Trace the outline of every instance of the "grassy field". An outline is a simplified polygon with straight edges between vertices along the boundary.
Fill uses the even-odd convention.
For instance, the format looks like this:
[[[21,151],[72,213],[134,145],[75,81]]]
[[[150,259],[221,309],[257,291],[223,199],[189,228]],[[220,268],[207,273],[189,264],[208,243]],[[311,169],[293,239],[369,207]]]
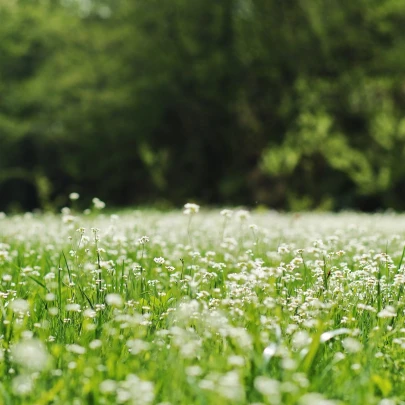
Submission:
[[[161,213],[149,211],[129,211],[116,215],[97,213],[78,215],[66,208],[61,215],[36,215],[0,216],[0,404],[12,405],[157,404],[225,404],[320,405],[349,404],[386,405],[405,404],[405,315],[403,250],[405,243],[405,215],[326,214],[281,215],[273,212],[249,213],[243,210],[199,211],[197,206],[187,205],[185,212]]]

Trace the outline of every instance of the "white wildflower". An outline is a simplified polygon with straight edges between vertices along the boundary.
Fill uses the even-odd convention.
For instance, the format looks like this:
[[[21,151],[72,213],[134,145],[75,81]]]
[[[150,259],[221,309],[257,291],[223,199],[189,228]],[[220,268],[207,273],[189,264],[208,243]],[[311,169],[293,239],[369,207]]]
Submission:
[[[28,301],[27,301],[23,299],[16,299],[12,301],[11,301],[9,305],[11,310],[15,313],[20,314],[24,314],[28,313],[30,307]]]
[[[190,215],[195,214],[199,212],[200,206],[196,204],[192,203],[186,203],[184,206],[183,214],[188,215]]]
[[[69,199],[73,201],[78,200],[80,196],[77,192],[73,192],[69,194]]]
[[[109,380],[105,380],[100,384],[99,389],[101,393],[107,394],[115,392],[117,387],[117,382],[113,380],[107,379]]]
[[[246,210],[238,210],[235,215],[238,220],[242,222],[248,220],[250,217],[250,213]]]
[[[16,376],[12,381],[12,392],[17,396],[23,396],[21,397],[27,396],[31,393],[34,387],[33,381],[31,377],[31,376],[23,374],[23,375]]]
[[[96,197],[92,199],[93,204],[96,209],[100,210],[104,208],[106,204],[98,198],[96,198]]]
[[[122,298],[121,295],[114,293],[109,293],[111,294],[107,294],[105,298],[106,303],[111,306],[119,307],[123,306],[124,303]]]
[[[356,353],[362,350],[362,345],[358,340],[351,337],[346,337],[342,342],[342,344],[346,351],[350,353]]]
[[[233,216],[233,211],[229,209],[224,209],[220,211],[220,215],[224,217],[229,219],[230,218]]]
[[[66,349],[70,352],[81,355],[82,353],[83,355],[86,351],[87,350],[83,347],[77,344],[68,344],[67,346],[66,344]]]
[[[40,341],[36,339],[29,339],[18,343],[12,347],[11,351],[12,357],[13,362],[25,369],[32,371],[42,371],[46,367],[49,357],[48,353],[44,344]]]
[[[155,263],[159,264],[163,264],[165,263],[165,259],[162,257],[155,257],[154,260]]]
[[[392,318],[397,316],[397,314],[395,308],[391,306],[386,306],[383,310],[378,313],[377,316],[380,318]]]

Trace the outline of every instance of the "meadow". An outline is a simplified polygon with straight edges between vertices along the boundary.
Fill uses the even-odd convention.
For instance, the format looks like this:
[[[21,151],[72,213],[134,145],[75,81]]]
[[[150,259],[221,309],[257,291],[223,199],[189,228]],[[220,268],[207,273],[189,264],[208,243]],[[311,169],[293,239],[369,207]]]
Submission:
[[[113,404],[144,405],[213,404],[330,405],[349,404],[390,405],[405,404],[405,324],[404,275],[405,216],[393,213],[367,215],[355,213],[325,214],[281,214],[271,211],[249,212],[242,209],[206,210],[187,203],[183,211],[164,213],[146,210],[125,211],[115,214],[104,212],[102,200],[94,200],[95,208],[83,214],[67,207],[59,214],[0,215],[0,405]]]

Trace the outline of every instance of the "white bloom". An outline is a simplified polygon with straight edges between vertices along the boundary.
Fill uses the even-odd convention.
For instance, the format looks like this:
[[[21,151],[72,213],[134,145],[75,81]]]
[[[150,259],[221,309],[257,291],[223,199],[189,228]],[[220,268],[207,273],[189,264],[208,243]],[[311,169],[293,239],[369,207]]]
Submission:
[[[102,341],[97,339],[92,341],[89,344],[89,348],[93,350],[94,350],[102,346]]]
[[[76,217],[72,215],[63,215],[62,219],[63,223],[68,224],[74,223],[76,221]]]
[[[70,304],[67,304],[65,308],[67,312],[68,311],[75,312],[80,312],[81,307],[80,304],[74,303]]]
[[[255,389],[263,395],[267,397],[279,397],[280,395],[280,382],[274,379],[264,376],[257,376],[254,381],[254,385]]]
[[[343,346],[347,352],[352,353],[356,353],[362,350],[362,345],[358,340],[351,337],[346,337],[342,342]]]
[[[112,380],[108,379],[110,380],[105,380],[100,384],[99,388],[101,393],[112,393],[116,390],[117,386],[117,385],[116,381]]]
[[[159,264],[163,264],[165,263],[165,259],[162,257],[155,257],[154,260],[155,263]]]
[[[104,208],[105,208],[105,203],[98,198],[93,198],[93,201],[92,199],[93,204],[96,209],[100,210]]]
[[[235,371],[230,371],[218,379],[218,390],[220,395],[230,400],[239,401],[244,398],[244,390],[242,385],[240,381],[239,374]]]
[[[190,366],[185,369],[186,374],[191,377],[196,377],[202,374],[203,372],[203,371],[200,366],[194,365],[196,366]]]
[[[128,340],[126,344],[128,347],[131,354],[136,355],[144,351],[148,350],[150,345],[146,342],[140,339],[134,339],[132,340]]]
[[[292,346],[297,349],[301,349],[305,347],[310,344],[312,339],[308,333],[309,332],[303,331],[299,331],[294,334],[294,335],[292,339]]]
[[[378,317],[383,318],[392,318],[396,316],[397,316],[397,314],[394,307],[391,306],[387,306],[381,311],[377,314]]]
[[[23,375],[25,374],[17,376],[12,380],[12,390],[15,395],[20,396],[26,396],[30,394],[34,387],[34,385],[32,379],[29,375]]]
[[[49,293],[45,295],[45,300],[48,301],[53,301],[57,298],[56,297],[54,293]]]
[[[69,199],[73,201],[78,200],[80,196],[77,192],[73,192],[69,194]]]
[[[105,298],[106,303],[111,306],[120,307],[123,305],[123,300],[122,298],[119,294],[113,293],[109,294],[107,294]]]
[[[228,218],[228,219],[232,217],[233,213],[233,211],[229,209],[224,209],[220,211],[220,215],[226,217],[224,218]]]
[[[0,261],[4,261],[8,259],[9,255],[8,251],[4,250],[0,250]]]
[[[195,214],[199,212],[200,206],[196,204],[192,203],[186,203],[184,206],[183,214],[188,215]]]
[[[97,315],[96,311],[90,308],[89,308],[85,310],[84,309],[83,316],[86,318],[95,318]]]
[[[46,348],[42,342],[36,339],[30,339],[21,342],[12,347],[11,351],[13,362],[17,364],[21,367],[33,371],[40,371],[45,368],[49,358]]]
[[[83,347],[77,344],[68,344],[67,346],[66,344],[66,349],[70,352],[77,354],[84,354],[86,351],[87,350]]]
[[[23,299],[16,299],[12,301],[11,301],[9,305],[11,310],[15,313],[22,314],[26,314],[29,310],[29,302]]]
[[[236,366],[241,367],[245,365],[245,359],[241,356],[236,355],[232,355],[228,357],[228,364],[232,366]]]
[[[119,383],[119,387],[117,390],[117,403],[124,403],[130,401],[130,405],[147,405],[153,403],[155,395],[154,394],[154,386],[152,382],[142,380],[133,374],[129,374],[126,378],[126,380]]]
[[[248,220],[250,217],[250,215],[248,211],[246,210],[238,210],[235,215],[238,220],[242,222]]]
[[[142,236],[142,237],[138,239],[138,243],[142,245],[147,244],[145,243],[149,242],[149,237],[147,236]]]

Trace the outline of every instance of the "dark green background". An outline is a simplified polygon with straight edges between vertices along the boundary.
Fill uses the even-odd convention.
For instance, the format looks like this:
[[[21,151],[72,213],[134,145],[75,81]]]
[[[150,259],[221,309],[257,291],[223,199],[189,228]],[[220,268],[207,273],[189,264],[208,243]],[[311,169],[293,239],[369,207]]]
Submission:
[[[178,205],[191,199],[209,205],[263,204],[278,209],[405,209],[405,2],[401,0],[118,0],[93,1],[65,0],[0,0],[0,210],[54,209],[66,204],[68,192],[78,191],[84,208],[95,195],[115,207],[137,204]]]

